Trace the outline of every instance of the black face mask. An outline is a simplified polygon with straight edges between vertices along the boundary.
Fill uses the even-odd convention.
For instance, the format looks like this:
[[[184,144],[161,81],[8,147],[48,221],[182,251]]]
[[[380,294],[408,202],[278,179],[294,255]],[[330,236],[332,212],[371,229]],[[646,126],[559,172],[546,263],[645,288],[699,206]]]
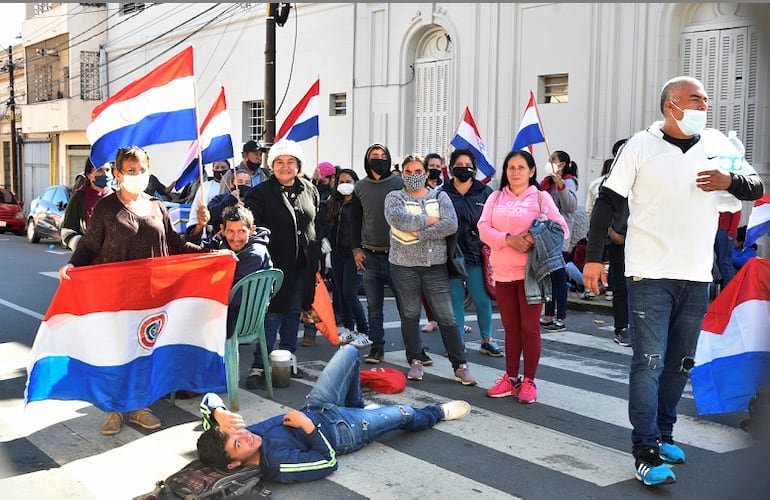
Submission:
[[[261,167],[261,163],[255,163],[249,160],[246,160],[246,164],[247,166],[250,170],[254,171],[260,168]]]
[[[473,169],[465,167],[454,167],[451,174],[461,182],[466,182],[473,177],[474,173]]]
[[[369,159],[369,164],[371,171],[376,172],[379,176],[383,176],[390,171],[390,164],[389,160],[385,159]]]
[[[227,170],[222,170],[216,171],[217,170],[213,171],[213,176],[214,180],[218,182],[221,181],[222,178],[225,173],[229,171]]]
[[[325,194],[329,192],[330,190],[330,184],[320,183],[317,186],[317,190],[318,190],[320,194]]]
[[[428,169],[428,179],[432,180],[436,180],[440,178],[441,174],[441,170],[439,169]]]
[[[246,195],[251,188],[251,186],[243,185],[237,185],[236,188],[240,199],[244,199]]]

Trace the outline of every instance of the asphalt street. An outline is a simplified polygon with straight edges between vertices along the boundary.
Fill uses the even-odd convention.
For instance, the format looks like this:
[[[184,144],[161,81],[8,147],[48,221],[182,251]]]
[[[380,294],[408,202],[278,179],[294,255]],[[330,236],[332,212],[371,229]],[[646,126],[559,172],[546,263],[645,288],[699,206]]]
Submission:
[[[296,485],[267,484],[275,498],[335,499],[340,498],[524,498],[528,499],[579,498],[603,499],[642,498],[765,499],[770,491],[768,444],[760,445],[738,427],[746,412],[704,417],[697,414],[689,384],[681,402],[674,436],[687,454],[687,463],[675,466],[677,484],[650,489],[634,479],[627,408],[627,374],[631,351],[612,342],[612,317],[603,297],[578,302],[574,296],[567,319],[567,332],[543,333],[543,353],[537,376],[538,402],[526,406],[510,398],[489,399],[484,392],[503,374],[505,359],[480,355],[477,326],[471,309],[467,323],[474,329],[465,339],[469,365],[480,384],[467,388],[455,382],[438,332],[424,334],[423,340],[435,362],[421,382],[410,381],[406,390],[398,394],[367,393],[367,399],[378,404],[407,403],[417,405],[463,398],[472,405],[472,413],[463,420],[440,423],[431,430],[413,434],[397,432],[356,453],[339,457],[339,470],[324,480]],[[82,401],[46,401],[23,405],[27,365],[35,335],[57,286],[56,270],[69,259],[70,251],[46,241],[33,245],[14,235],[0,234],[0,399],[0,497],[15,499],[127,499],[152,491],[154,484],[195,458],[195,442],[201,429],[197,413],[198,397],[180,400],[173,406],[165,399],[151,406],[164,425],[153,433],[126,424],[118,435],[107,438],[98,433],[105,413]],[[304,397],[336,348],[322,337],[314,347],[298,347],[297,358],[310,377],[292,380],[288,388],[277,389],[274,402],[266,398],[266,391],[240,389],[241,412],[249,423],[302,406]],[[394,299],[386,299],[386,365],[407,370]],[[244,377],[252,358],[253,346],[242,345],[240,370]],[[498,314],[495,310],[495,338],[504,339]]]

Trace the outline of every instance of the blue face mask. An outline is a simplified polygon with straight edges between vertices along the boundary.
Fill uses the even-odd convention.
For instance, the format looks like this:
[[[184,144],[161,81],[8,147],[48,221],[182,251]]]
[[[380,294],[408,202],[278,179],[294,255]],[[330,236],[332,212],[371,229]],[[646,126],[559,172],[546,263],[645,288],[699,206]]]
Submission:
[[[110,180],[109,176],[103,175],[105,176],[96,176],[93,182],[96,186],[100,188],[104,188],[108,185]]]

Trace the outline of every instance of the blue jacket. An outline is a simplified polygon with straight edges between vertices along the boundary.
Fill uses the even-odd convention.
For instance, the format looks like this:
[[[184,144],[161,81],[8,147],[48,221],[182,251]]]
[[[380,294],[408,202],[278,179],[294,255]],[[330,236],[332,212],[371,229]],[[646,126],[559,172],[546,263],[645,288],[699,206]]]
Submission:
[[[525,292],[528,305],[551,301],[552,293],[550,273],[560,268],[564,268],[566,264],[563,257],[562,250],[564,239],[564,232],[560,224],[551,220],[541,221],[536,219],[529,231],[535,241],[535,246],[531,251],[527,263],[525,279]]]
[[[259,465],[263,479],[274,482],[289,483],[311,481],[328,476],[338,468],[334,444],[326,436],[333,436],[332,422],[325,418],[322,413],[306,410],[301,411],[313,421],[316,429],[308,435],[301,429],[283,425],[284,415],[279,415],[246,427],[249,431],[260,436],[262,440]],[[204,430],[217,424],[212,417],[215,408],[225,408],[223,401],[216,394],[207,394],[200,404]]]
[[[449,196],[454,206],[458,221],[457,242],[465,264],[478,266],[482,265],[481,254],[482,243],[480,239],[477,225],[487,199],[493,192],[492,188],[478,180],[474,180],[467,193],[463,195],[458,192],[452,181],[443,183],[440,188]]]

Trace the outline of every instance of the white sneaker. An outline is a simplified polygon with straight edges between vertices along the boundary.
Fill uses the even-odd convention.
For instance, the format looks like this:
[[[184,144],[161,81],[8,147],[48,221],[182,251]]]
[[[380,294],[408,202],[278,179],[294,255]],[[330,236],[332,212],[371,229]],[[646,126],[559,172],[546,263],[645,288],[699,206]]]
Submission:
[[[459,400],[454,400],[440,405],[444,414],[443,420],[454,420],[462,418],[466,416],[470,413],[471,407],[469,403]]]
[[[357,348],[364,348],[369,346],[373,344],[366,334],[360,333],[349,343]]]
[[[347,344],[351,342],[356,339],[356,334],[348,329],[347,328],[343,328],[338,332],[340,344]]]

